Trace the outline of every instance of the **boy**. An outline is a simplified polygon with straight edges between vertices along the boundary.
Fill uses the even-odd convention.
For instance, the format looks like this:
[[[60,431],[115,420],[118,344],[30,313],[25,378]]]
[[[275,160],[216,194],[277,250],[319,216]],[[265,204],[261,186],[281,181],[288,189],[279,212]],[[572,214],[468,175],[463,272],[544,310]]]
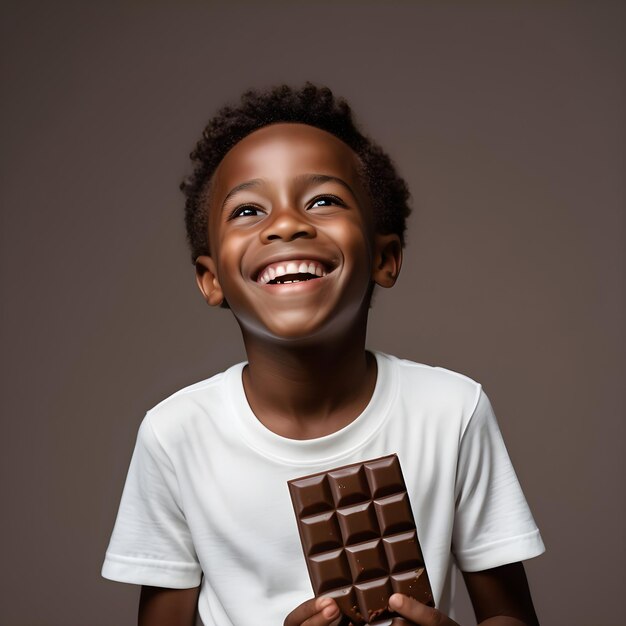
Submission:
[[[289,479],[393,453],[400,457],[435,600],[437,610],[395,593],[389,606],[415,625],[455,624],[447,615],[453,598],[452,581],[454,562],[461,567],[479,623],[495,625],[537,624],[521,560],[541,554],[544,547],[514,474],[488,401],[477,383],[448,371],[365,351],[367,316],[374,286],[392,287],[401,268],[408,191],[387,156],[355,127],[348,104],[309,84],[302,91],[283,87],[267,92],[245,94],[239,107],[222,109],[207,127],[192,156],[197,168],[185,185],[187,230],[199,288],[209,305],[230,308],[241,329],[248,360],[208,380],[183,389],[149,411],[142,423],[103,571],[104,577],[142,585],[139,616],[140,626],[192,626],[197,605],[204,625],[324,626],[341,621],[337,605],[328,598],[313,599],[286,483]]]

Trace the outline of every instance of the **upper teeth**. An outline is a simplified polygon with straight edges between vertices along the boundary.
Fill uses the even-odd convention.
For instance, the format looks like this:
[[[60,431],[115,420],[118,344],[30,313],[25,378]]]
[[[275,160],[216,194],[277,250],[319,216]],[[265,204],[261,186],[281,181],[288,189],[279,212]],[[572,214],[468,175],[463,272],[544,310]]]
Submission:
[[[326,276],[327,272],[321,264],[315,261],[303,260],[301,261],[297,260],[295,261],[280,262],[267,266],[259,275],[257,281],[261,284],[265,284],[282,276],[294,274],[311,274],[319,277]]]

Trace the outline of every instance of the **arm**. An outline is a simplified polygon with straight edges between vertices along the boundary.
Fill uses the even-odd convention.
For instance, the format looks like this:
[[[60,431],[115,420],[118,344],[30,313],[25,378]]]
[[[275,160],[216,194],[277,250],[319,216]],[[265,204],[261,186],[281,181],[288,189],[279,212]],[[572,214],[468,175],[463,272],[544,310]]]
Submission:
[[[138,626],[194,626],[196,622],[197,603],[200,587],[185,589],[176,589],[142,586],[139,605]]]
[[[477,620],[479,624],[509,624],[523,624],[529,626],[539,626],[532,600],[524,568],[522,563],[518,562],[487,570],[476,572],[464,572],[463,575]],[[493,616],[504,616],[518,620],[501,621]]]

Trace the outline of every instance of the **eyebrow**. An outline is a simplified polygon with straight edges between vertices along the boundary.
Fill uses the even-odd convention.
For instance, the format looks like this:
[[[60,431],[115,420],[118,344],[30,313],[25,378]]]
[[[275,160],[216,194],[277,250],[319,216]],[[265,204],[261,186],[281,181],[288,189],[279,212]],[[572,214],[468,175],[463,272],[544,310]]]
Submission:
[[[320,184],[328,182],[334,182],[341,185],[349,191],[352,195],[352,196],[356,197],[355,193],[348,183],[340,178],[334,176],[321,174],[303,174],[305,175],[298,176],[296,180],[302,180],[311,184]]]
[[[222,208],[226,205],[227,201],[234,195],[239,192],[243,190],[260,186],[264,181],[261,179],[253,179],[237,185],[230,190],[225,197],[222,203]]]
[[[322,184],[328,182],[334,182],[342,186],[350,192],[354,198],[356,197],[355,193],[348,183],[340,178],[334,176],[322,174],[304,174],[296,177],[296,181],[302,181],[311,185]],[[222,204],[222,208],[224,207],[230,198],[241,191],[260,186],[267,181],[263,179],[253,179],[239,184],[232,188],[225,197]]]

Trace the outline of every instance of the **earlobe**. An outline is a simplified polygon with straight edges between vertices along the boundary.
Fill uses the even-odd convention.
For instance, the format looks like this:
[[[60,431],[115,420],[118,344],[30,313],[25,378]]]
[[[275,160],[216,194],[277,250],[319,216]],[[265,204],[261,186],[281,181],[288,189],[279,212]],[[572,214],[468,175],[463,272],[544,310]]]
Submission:
[[[378,285],[385,288],[389,288],[394,285],[399,275],[402,263],[402,245],[399,236],[395,234],[375,234],[375,241],[374,260],[372,272],[372,280]]]
[[[198,286],[204,298],[210,306],[218,306],[222,304],[224,300],[224,295],[217,277],[215,265],[211,257],[202,255],[198,257],[195,262],[196,280]]]

